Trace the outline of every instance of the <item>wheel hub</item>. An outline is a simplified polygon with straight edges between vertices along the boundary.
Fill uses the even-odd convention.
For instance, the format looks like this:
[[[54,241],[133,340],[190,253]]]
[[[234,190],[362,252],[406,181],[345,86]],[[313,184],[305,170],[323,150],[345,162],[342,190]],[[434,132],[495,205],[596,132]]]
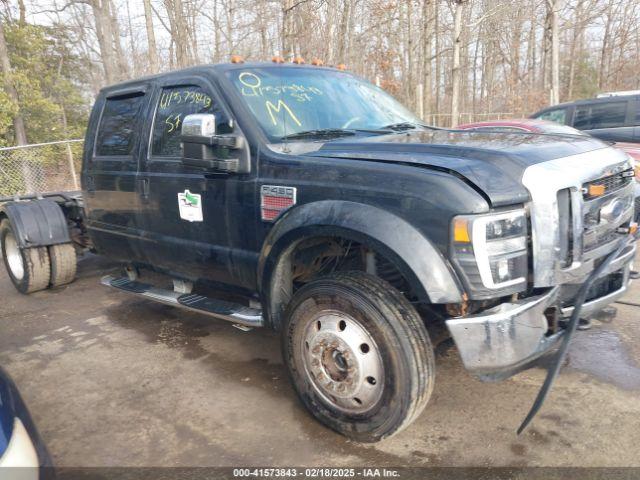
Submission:
[[[24,268],[22,256],[18,245],[13,234],[11,232],[6,234],[4,243],[5,253],[8,265],[14,278],[19,281],[23,279],[24,275]]]
[[[370,334],[355,320],[342,312],[332,311],[324,311],[312,319],[306,327],[302,347],[305,367],[315,389],[324,399],[340,409],[352,413],[363,412],[373,407],[381,397],[384,383],[382,358],[376,344]]]

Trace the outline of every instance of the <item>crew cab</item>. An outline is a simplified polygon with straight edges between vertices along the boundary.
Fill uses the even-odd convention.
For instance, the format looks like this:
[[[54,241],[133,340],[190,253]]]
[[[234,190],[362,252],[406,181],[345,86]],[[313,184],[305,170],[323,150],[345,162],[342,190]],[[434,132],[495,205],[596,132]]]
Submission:
[[[98,95],[87,127],[82,172],[82,192],[7,202],[2,209],[1,238],[6,266],[16,287],[25,293],[71,281],[76,267],[70,249],[86,249],[122,262],[123,275],[103,277],[102,283],[130,294],[224,319],[243,329],[265,327],[281,331],[283,357],[300,400],[319,421],[357,441],[374,442],[396,433],[413,421],[426,407],[435,382],[434,341],[438,330],[449,330],[467,370],[483,380],[501,380],[525,368],[569,339],[580,317],[588,317],[626,292],[635,249],[633,164],[626,154],[588,136],[546,135],[444,130],[428,126],[382,90],[339,68],[279,63],[234,63],[190,68],[105,87]],[[144,280],[148,271],[160,273],[168,282]]]

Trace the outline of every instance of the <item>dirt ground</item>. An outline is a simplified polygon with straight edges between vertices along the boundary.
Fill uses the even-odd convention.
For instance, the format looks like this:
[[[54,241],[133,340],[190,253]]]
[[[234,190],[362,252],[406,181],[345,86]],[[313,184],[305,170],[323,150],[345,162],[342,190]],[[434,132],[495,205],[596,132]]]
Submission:
[[[2,267],[0,275],[0,362],[16,380],[57,466],[371,466],[640,466],[640,306],[616,304],[617,315],[611,324],[597,322],[592,330],[577,333],[569,359],[541,413],[520,437],[514,432],[528,410],[544,378],[542,369],[529,370],[499,384],[484,384],[467,375],[453,346],[437,349],[437,382],[431,402],[419,419],[399,435],[373,446],[353,443],[318,424],[301,406],[288,382],[280,356],[278,335],[266,330],[240,331],[225,322],[137,299],[99,285],[99,276],[118,267],[91,255],[80,262],[78,281],[64,288],[23,297],[13,289]],[[624,301],[640,304],[640,283],[635,284]]]

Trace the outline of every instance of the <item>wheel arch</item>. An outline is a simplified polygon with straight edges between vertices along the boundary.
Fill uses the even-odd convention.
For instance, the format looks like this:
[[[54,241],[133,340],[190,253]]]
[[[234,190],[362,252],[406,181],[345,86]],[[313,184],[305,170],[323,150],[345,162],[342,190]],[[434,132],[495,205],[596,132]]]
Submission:
[[[0,206],[0,220],[4,218],[8,219],[15,234],[17,242],[21,248],[26,248],[47,246],[71,242],[66,218],[63,211],[57,203],[49,199],[38,199],[21,202],[10,202]]]
[[[394,214],[377,207],[353,202],[327,200],[302,205],[286,213],[272,229],[263,245],[258,264],[258,281],[266,320],[272,327],[279,329],[284,311],[292,292],[291,266],[292,254],[301,242],[317,237],[337,237],[366,245],[392,262],[406,280],[420,301],[428,303],[459,303],[462,299],[462,291],[458,280],[448,262],[427,237],[406,221]]]

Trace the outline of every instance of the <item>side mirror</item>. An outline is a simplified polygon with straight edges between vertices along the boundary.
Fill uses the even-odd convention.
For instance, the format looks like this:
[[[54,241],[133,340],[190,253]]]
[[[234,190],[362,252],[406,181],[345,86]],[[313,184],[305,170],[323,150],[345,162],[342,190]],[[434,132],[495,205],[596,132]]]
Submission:
[[[249,173],[250,165],[248,150],[242,136],[236,134],[216,135],[216,116],[212,114],[190,114],[183,119],[181,130],[181,138],[183,149],[183,164],[194,167],[225,172]]]
[[[181,133],[182,137],[210,137],[216,135],[216,116],[213,114],[192,114],[186,116],[182,122]]]

